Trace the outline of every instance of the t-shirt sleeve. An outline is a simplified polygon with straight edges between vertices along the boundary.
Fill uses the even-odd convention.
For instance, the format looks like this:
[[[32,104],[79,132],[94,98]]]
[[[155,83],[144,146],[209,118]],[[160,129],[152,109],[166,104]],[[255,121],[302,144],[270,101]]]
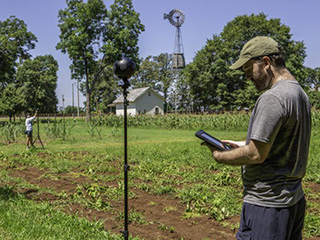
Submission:
[[[253,140],[257,140],[263,142],[268,143],[272,145],[278,132],[282,125],[285,115],[285,109],[279,98],[271,94],[263,95],[259,98],[255,108],[254,118],[252,124],[251,132],[249,138]]]

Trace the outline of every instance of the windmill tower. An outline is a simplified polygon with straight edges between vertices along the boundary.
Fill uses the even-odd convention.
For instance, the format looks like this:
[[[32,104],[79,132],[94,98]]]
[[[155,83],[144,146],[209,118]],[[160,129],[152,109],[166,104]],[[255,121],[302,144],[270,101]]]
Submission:
[[[177,9],[174,9],[169,12],[169,14],[164,14],[164,19],[168,19],[171,24],[175,27],[176,27],[176,31],[173,56],[172,62],[173,61],[172,65],[173,69],[181,69],[185,67],[184,49],[183,48],[182,36],[180,26],[184,23],[185,19],[185,15],[184,14],[181,10]]]

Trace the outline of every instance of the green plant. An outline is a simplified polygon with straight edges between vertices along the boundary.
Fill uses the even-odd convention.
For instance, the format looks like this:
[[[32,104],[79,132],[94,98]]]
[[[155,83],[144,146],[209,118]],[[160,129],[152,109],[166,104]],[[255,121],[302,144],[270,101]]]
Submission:
[[[2,135],[4,135],[8,143],[11,143],[16,142],[18,136],[22,135],[24,127],[22,124],[19,124],[11,122],[5,122],[1,128],[2,130]]]
[[[70,126],[68,126],[68,125],[64,119],[62,120],[60,120],[48,121],[45,127],[45,131],[47,136],[50,138],[61,138],[64,142],[71,133],[71,130],[74,128],[75,124],[73,124]]]

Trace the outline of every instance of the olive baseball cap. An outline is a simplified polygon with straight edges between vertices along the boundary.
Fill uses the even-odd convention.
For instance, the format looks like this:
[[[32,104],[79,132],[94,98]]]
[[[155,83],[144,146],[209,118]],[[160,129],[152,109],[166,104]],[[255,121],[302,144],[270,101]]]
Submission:
[[[242,49],[240,53],[240,57],[234,64],[230,66],[230,69],[234,69],[233,70],[241,68],[243,65],[251,59],[256,57],[265,56],[273,54],[278,54],[280,53],[280,49],[279,45],[276,41],[269,37],[263,36],[259,36],[252,39],[245,44]]]

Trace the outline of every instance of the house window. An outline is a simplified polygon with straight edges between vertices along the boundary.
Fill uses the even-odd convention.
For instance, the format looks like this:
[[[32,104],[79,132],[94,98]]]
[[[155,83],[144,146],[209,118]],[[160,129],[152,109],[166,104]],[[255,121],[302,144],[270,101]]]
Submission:
[[[141,113],[140,109],[138,112],[139,116]]]
[[[155,114],[158,115],[159,113],[159,108],[157,106],[155,109]]]

